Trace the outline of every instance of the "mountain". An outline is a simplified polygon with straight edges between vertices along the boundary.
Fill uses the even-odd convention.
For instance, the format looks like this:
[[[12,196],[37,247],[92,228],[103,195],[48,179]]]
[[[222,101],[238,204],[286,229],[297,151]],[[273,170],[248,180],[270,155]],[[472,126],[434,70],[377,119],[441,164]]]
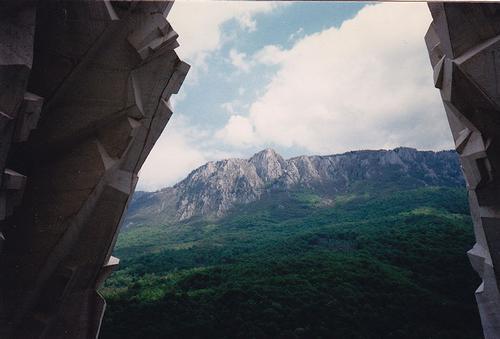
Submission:
[[[426,338],[455,339],[478,339],[483,337],[474,294],[481,281],[468,263],[466,253],[474,244],[474,235],[464,185],[456,152],[420,152],[406,147],[392,150],[350,152],[331,156],[302,156],[286,160],[274,151],[265,150],[248,159],[231,159],[208,163],[195,170],[175,186],[156,192],[137,192],[131,205],[128,221],[133,226],[120,233],[113,255],[120,258],[120,266],[100,291],[108,302],[101,335],[102,339],[155,338],[198,338],[202,339],[257,338],[286,338],[417,339]]]
[[[124,224],[125,228],[139,224],[148,224],[182,221],[195,217],[220,217],[225,215],[236,206],[251,203],[277,192],[310,191],[325,197],[333,198],[339,194],[403,188],[414,188],[430,186],[459,187],[464,185],[457,155],[454,151],[432,152],[400,147],[392,150],[370,150],[349,152],[342,154],[323,156],[300,156],[286,160],[272,149],[266,149],[253,155],[250,159],[228,159],[207,163],[191,172],[185,179],[173,186],[154,192],[136,192],[131,203]]]

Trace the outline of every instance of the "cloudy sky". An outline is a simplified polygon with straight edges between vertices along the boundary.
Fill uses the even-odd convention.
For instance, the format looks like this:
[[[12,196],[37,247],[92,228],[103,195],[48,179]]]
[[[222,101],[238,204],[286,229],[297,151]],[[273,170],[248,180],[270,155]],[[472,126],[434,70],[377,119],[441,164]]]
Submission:
[[[432,74],[423,38],[431,19],[425,3],[383,3],[377,4],[314,2],[233,2],[176,2],[168,18],[179,35],[180,47],[176,50],[180,57],[192,66],[180,92],[173,100],[174,114],[140,173],[139,190],[155,190],[177,182],[198,166],[208,161],[231,157],[248,157],[261,149],[271,147],[287,158],[303,154],[330,154],[361,149],[384,149],[402,146],[436,150],[452,148],[452,141],[438,92],[432,85]]]

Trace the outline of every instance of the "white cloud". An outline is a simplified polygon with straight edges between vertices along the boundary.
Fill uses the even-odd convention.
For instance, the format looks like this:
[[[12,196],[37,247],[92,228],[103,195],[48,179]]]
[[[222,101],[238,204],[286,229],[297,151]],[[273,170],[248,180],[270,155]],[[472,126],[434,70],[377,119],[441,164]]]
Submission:
[[[229,53],[229,58],[232,65],[238,69],[244,72],[248,72],[252,66],[250,60],[248,60],[246,53],[241,53],[235,50],[236,49],[231,49]]]
[[[216,133],[216,138],[220,139],[230,144],[234,144],[240,146],[251,146],[256,142],[255,137],[255,132],[253,128],[252,124],[248,118],[238,115],[232,115],[229,120],[225,127]]]
[[[250,32],[252,32],[256,30],[256,22],[252,17],[251,13],[245,12],[247,13],[244,13],[237,18],[238,22],[239,23],[241,28],[248,30]]]
[[[221,103],[221,108],[225,110],[229,115],[237,115],[238,112],[237,107],[239,106],[239,102],[238,101],[234,101],[232,102],[226,102],[222,104]]]
[[[290,35],[288,39],[290,41],[292,41],[299,37],[299,36],[303,34],[304,30],[301,26],[298,30],[291,34]]]
[[[240,27],[248,31],[252,31],[256,29],[256,24],[254,16],[260,13],[267,13],[271,11],[279,5],[275,3],[268,2],[238,1],[210,1],[200,2],[176,1],[168,16],[168,20],[179,35],[178,40],[181,46],[177,48],[177,52],[181,58],[197,66],[205,67],[205,60],[208,54],[220,48],[224,41],[224,37],[222,31],[222,25],[227,22],[233,19],[239,23]]]
[[[280,46],[271,45],[267,45],[259,51],[253,56],[253,59],[262,64],[271,65],[276,65],[282,63],[287,55],[287,51],[282,50]]]
[[[332,28],[307,36],[300,40],[289,50],[283,50],[277,46],[267,46],[254,55],[254,60],[261,63],[279,65],[279,70],[265,88],[264,93],[250,106],[248,117],[236,116],[231,117],[225,127],[217,135],[233,145],[247,146],[250,141],[260,145],[273,143],[283,146],[301,146],[315,153],[332,153],[355,149],[367,149],[388,148],[402,145],[428,149],[452,148],[451,137],[438,92],[433,86],[432,73],[423,39],[431,19],[427,6],[423,4],[409,4],[384,3],[365,7],[352,19],[344,22],[340,28]]]

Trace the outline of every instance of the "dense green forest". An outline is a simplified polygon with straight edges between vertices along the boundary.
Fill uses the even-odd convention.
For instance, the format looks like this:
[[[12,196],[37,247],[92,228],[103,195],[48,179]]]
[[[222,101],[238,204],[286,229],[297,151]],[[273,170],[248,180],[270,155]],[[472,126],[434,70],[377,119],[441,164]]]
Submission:
[[[127,230],[121,234],[114,255],[121,259],[120,269],[113,274],[101,291],[108,303],[101,334],[102,338],[404,338],[468,339],[483,338],[473,293],[479,284],[479,279],[470,266],[465,253],[474,243],[465,190],[461,188],[426,187],[404,191],[343,195],[330,199],[306,192],[283,192],[236,209],[230,215],[218,220],[199,219],[172,225],[145,225]]]

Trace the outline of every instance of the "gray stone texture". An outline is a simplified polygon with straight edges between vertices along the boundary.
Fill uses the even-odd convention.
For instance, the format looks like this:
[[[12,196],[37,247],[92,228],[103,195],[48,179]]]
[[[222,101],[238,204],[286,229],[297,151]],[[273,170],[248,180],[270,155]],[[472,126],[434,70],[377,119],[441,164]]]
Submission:
[[[434,3],[429,4],[433,19],[425,38],[434,74],[435,87],[440,89],[442,98],[457,150],[459,154],[469,193],[469,200],[477,244],[468,252],[471,264],[481,277],[483,281],[476,291],[476,298],[486,339],[500,338],[500,296],[498,287],[500,275],[500,86],[500,4]]]
[[[111,255],[122,216],[137,181],[137,173],[172,114],[168,98],[177,93],[190,67],[178,59],[175,51],[177,35],[165,18],[172,2],[46,1],[23,1],[13,0],[0,3],[0,171],[0,261],[0,338],[88,338],[97,336],[106,303],[96,290],[120,261]]]

